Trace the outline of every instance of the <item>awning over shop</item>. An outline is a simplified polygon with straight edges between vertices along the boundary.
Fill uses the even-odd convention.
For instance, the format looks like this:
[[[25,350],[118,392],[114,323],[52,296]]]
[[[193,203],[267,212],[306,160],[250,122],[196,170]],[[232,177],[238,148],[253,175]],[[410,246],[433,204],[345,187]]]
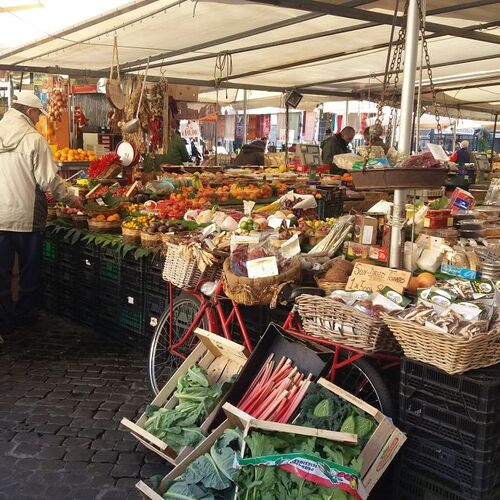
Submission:
[[[11,13],[0,13],[3,28],[0,37],[0,68],[94,76],[108,76],[114,33],[118,35],[120,61],[123,72],[141,72],[150,56],[153,76],[166,75],[171,82],[199,85],[202,90],[212,88],[217,82],[221,87],[273,91],[280,95],[286,89],[297,88],[314,105],[324,100],[323,95],[345,99],[375,99],[381,88],[395,2],[390,0],[311,1],[287,0],[234,1],[186,0],[139,0],[125,4],[121,1],[89,2],[87,20],[77,22],[84,14],[81,5],[55,0],[45,0],[43,8]],[[450,114],[480,113],[475,118],[490,119],[492,113],[500,111],[499,81],[500,75],[500,2],[489,0],[465,0],[459,4],[443,0],[428,0],[426,23],[430,56],[441,110]],[[431,103],[429,83],[424,70],[422,93],[424,103]],[[59,20],[45,25],[43,19],[52,17]],[[396,24],[404,22],[401,12]],[[64,27],[61,18],[70,21]],[[104,7],[113,11],[98,12]],[[24,33],[20,40],[15,33]],[[269,100],[258,105],[270,105]],[[47,34],[40,37],[41,29]]]

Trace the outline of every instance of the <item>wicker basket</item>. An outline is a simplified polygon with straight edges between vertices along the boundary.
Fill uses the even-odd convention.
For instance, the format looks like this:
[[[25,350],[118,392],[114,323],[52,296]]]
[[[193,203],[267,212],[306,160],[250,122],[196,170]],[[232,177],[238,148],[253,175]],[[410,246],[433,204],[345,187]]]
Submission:
[[[71,219],[74,226],[81,228],[87,229],[88,227],[88,216],[86,215],[76,215],[76,214],[71,216]]]
[[[318,287],[319,288],[325,291],[326,294],[328,295],[335,290],[344,290],[347,284],[347,282],[335,282],[329,281],[325,279],[316,277],[315,275],[314,279]]]
[[[150,234],[145,231],[141,231],[140,233],[140,237],[141,245],[146,248],[151,248],[160,247],[162,244],[162,235],[163,234],[159,233]]]
[[[97,233],[119,233],[121,230],[121,221],[96,221],[89,218],[88,223],[89,231]]]
[[[47,210],[47,218],[49,219],[53,219],[57,218],[57,209],[54,207],[49,206]]]
[[[302,326],[309,335],[365,351],[369,353],[376,352],[401,352],[399,347],[386,324],[382,320],[370,316],[337,300],[325,297],[312,296],[304,294],[298,297],[295,302],[298,306],[298,310],[302,320]]]
[[[490,332],[477,335],[470,339],[463,339],[454,335],[437,332],[411,321],[399,319],[387,314],[384,319],[403,349],[405,355],[409,358],[435,366],[450,374],[459,374],[471,370],[494,365],[500,362],[500,326]]]
[[[209,268],[207,268],[203,274],[199,269],[195,259],[189,258],[184,254],[182,246],[172,243],[166,243],[166,248],[165,263],[162,276],[164,280],[171,283],[178,288],[193,288],[198,284],[201,279],[212,281],[220,279],[221,273],[221,264],[219,261]]]
[[[127,243],[131,243],[136,244],[141,243],[141,230],[139,229],[130,228],[124,227],[123,224],[121,228],[122,230],[123,241]]]
[[[62,209],[56,209],[56,214],[57,218],[68,221],[71,221],[72,219],[71,214],[70,214],[66,212]]]
[[[248,306],[257,305],[270,305],[275,301],[276,297],[283,285],[297,281],[300,277],[301,271],[299,259],[293,260],[290,267],[287,271],[276,276],[252,279],[247,277],[238,276],[231,271],[230,263],[230,259],[226,259],[223,266],[223,277],[224,291],[225,295],[239,304]]]

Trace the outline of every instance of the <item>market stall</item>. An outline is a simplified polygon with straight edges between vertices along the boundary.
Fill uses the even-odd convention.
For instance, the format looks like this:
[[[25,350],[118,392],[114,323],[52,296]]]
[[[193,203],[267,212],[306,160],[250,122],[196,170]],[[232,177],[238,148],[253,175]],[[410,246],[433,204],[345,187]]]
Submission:
[[[313,23],[311,34],[277,42],[292,47],[278,66],[264,62],[273,43],[245,47],[234,73],[229,50],[200,56],[200,49],[259,35],[252,19],[223,5],[199,5],[207,25],[225,13],[229,26],[244,18],[247,32],[147,57],[125,39],[125,69],[137,73],[120,86],[117,37],[113,44],[113,63],[106,91],[112,110],[110,122],[124,140],[107,154],[66,147],[54,150],[54,159],[76,174],[66,180],[86,203],[80,212],[48,199],[50,219],[44,245],[44,304],[47,309],[150,352],[149,379],[155,396],[139,419],[121,421],[133,438],[165,459],[165,477],[140,481],[136,487],[145,498],[320,498],[367,498],[393,460],[398,463],[397,499],[427,498],[430,490],[441,498],[482,499],[498,495],[498,402],[500,398],[500,298],[500,182],[495,176],[493,147],[483,152],[490,162],[476,162],[481,186],[444,188],[453,165],[437,143],[421,154],[410,155],[419,33],[429,79],[418,99],[437,110],[442,102],[434,81],[426,40],[438,37],[433,47],[441,84],[450,86],[454,80],[448,34],[469,38],[469,51],[486,47],[484,59],[468,60],[485,72],[497,59],[492,48],[498,36],[463,25],[458,29],[435,22],[471,6],[433,7],[425,18],[421,1],[409,1],[403,17],[337,5],[340,29],[320,32],[324,14],[337,14],[329,4],[311,1],[315,14],[297,15],[304,3],[288,0],[269,7],[265,2],[237,2],[242,11],[272,16],[275,23],[265,29],[283,31],[292,24]],[[365,86],[380,100],[374,125],[381,125],[383,105],[392,92],[391,110],[400,107],[399,142],[386,152],[368,137],[367,145],[333,159],[346,173],[331,176],[328,169],[297,154],[267,154],[263,165],[234,166],[234,155],[217,154],[201,165],[168,161],[160,153],[177,112],[171,82],[216,87],[216,104],[224,87],[258,85],[257,77],[269,88],[297,87],[300,91],[363,98]],[[334,39],[356,30],[368,30],[381,46],[359,47],[349,33],[353,52],[310,54],[311,59],[296,60],[316,36]],[[89,47],[75,42],[66,55],[57,53],[61,39],[44,40],[50,65],[84,56]],[[380,65],[372,51],[384,50],[389,46],[383,85],[372,85],[372,74]],[[68,105],[57,87],[51,94],[51,117],[57,122]],[[154,29],[156,11],[145,1],[141,11],[153,38],[164,34]],[[6,60],[20,54],[27,63],[37,59],[38,47],[30,46],[7,53]],[[486,113],[482,103],[464,103],[463,112]],[[219,123],[217,106],[210,115],[215,138]],[[346,69],[344,57],[358,54],[358,64]],[[177,2],[175,16],[186,16],[186,2]],[[178,79],[193,73],[205,75],[206,80]],[[105,49],[101,46],[93,53],[97,64]],[[401,370],[400,389],[390,383]],[[498,103],[486,103],[487,112],[498,110]],[[371,22],[351,26],[345,19]],[[180,90],[198,96],[197,87]],[[394,28],[405,23],[396,40]],[[343,78],[323,80],[335,72]],[[108,17],[98,24],[119,22]],[[170,65],[172,80],[164,78]]]

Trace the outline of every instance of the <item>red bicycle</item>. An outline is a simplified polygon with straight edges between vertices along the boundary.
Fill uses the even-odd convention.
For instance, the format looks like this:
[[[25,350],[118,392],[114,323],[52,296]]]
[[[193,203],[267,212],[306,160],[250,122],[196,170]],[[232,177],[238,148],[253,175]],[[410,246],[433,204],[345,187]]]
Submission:
[[[160,388],[165,384],[172,372],[191,352],[196,342],[194,330],[199,327],[233,340],[236,334],[249,351],[253,351],[253,343],[244,320],[241,307],[224,295],[222,281],[213,284],[200,282],[194,289],[184,289],[174,297],[177,289],[169,283],[169,305],[159,321],[151,343],[149,361],[149,375],[151,388],[156,395]],[[389,390],[379,372],[399,365],[400,360],[397,356],[381,353],[371,354],[340,344],[308,335],[302,328],[299,316],[294,305],[295,298],[302,294],[323,295],[323,291],[317,288],[300,287],[287,289],[284,293],[286,300],[291,307],[282,327],[285,332],[301,341],[307,341],[326,346],[333,351],[333,362],[328,374],[330,380],[382,411],[386,415],[393,416],[393,405]]]

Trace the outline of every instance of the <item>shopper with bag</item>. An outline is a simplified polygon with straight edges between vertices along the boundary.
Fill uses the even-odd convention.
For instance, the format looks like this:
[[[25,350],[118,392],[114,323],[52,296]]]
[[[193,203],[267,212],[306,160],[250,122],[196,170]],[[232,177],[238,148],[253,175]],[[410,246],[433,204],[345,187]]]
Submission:
[[[5,114],[0,123],[0,332],[8,333],[16,326],[26,325],[35,322],[38,314],[40,291],[43,237],[47,216],[47,205],[46,192],[61,202],[75,208],[83,208],[81,200],[70,192],[59,175],[46,139],[38,132],[35,126],[42,114],[46,114],[41,101],[32,92],[21,92],[12,106]],[[11,278],[16,252],[19,259],[19,300],[14,305],[11,293]]]

